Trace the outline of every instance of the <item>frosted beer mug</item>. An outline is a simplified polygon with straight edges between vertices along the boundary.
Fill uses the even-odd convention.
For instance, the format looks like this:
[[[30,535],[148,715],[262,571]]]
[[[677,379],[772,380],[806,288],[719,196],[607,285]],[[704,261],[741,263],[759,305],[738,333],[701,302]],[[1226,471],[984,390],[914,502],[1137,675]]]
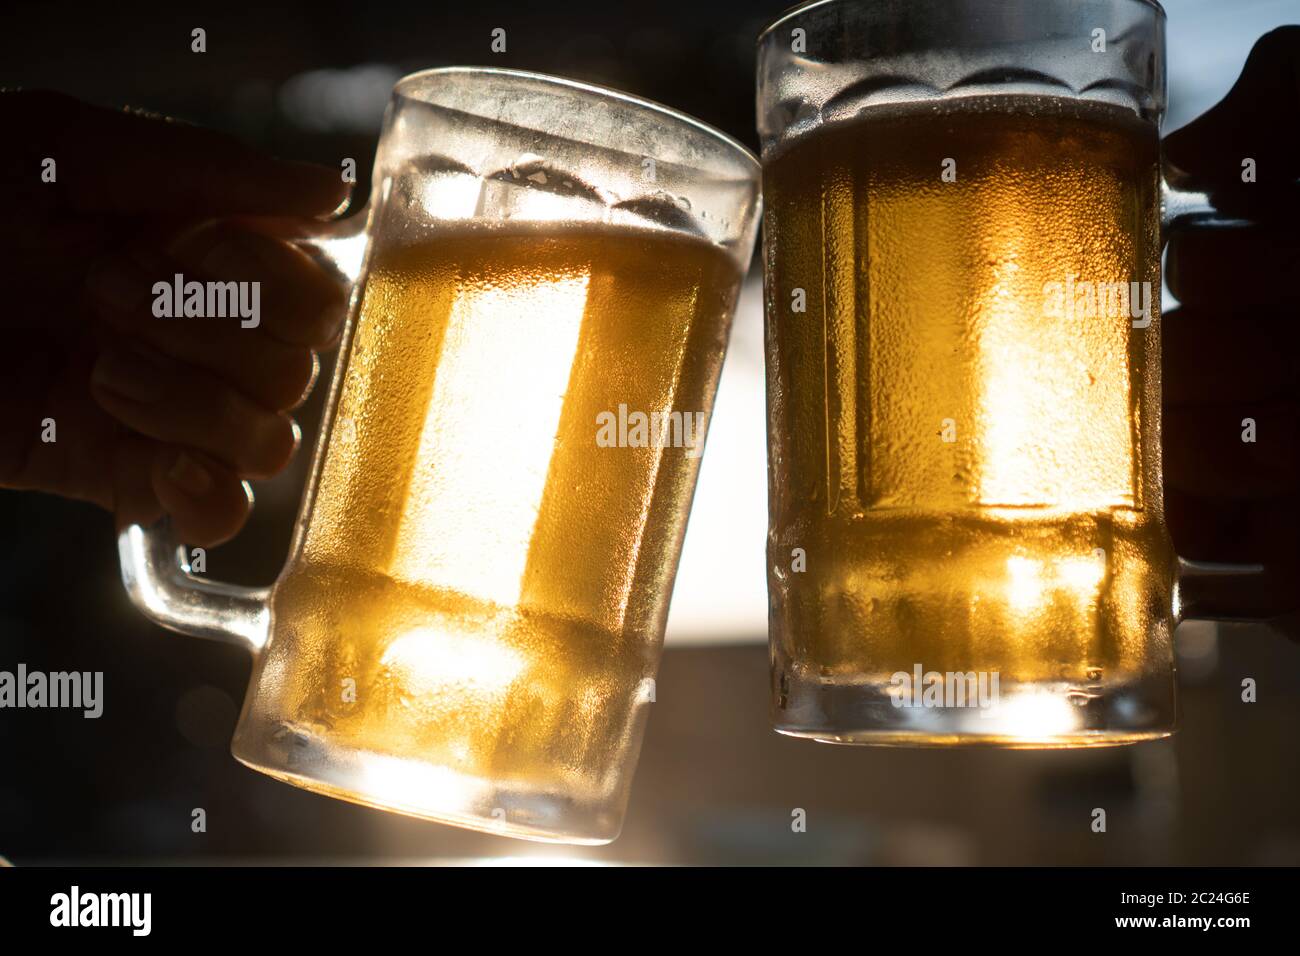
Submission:
[[[774,721],[780,732],[840,743],[1070,747],[1131,742],[1170,734],[1174,724],[1173,628],[1179,616],[1229,616],[1249,606],[1252,569],[1179,565],[1163,520],[1160,448],[1160,229],[1164,226],[1208,225],[1217,214],[1162,182],[1158,137],[1165,101],[1163,10],[1143,0],[826,0],[798,7],[769,27],[759,40],[758,109],[764,168],[770,487],[769,573]]]
[[[149,617],[174,630],[242,643],[256,656],[252,679],[232,745],[236,758],[281,780],[355,802],[505,835],[578,843],[607,843],[620,829],[660,651],[671,589],[736,295],[753,246],[759,201],[758,162],[741,146],[686,116],[612,91],[514,71],[450,68],[415,74],[398,82],[385,118],[363,238],[366,251],[290,556],[274,587],[255,591],[191,577],[167,527],[127,529],[120,538],[122,571],[130,597]],[[345,225],[317,248],[338,262]]]

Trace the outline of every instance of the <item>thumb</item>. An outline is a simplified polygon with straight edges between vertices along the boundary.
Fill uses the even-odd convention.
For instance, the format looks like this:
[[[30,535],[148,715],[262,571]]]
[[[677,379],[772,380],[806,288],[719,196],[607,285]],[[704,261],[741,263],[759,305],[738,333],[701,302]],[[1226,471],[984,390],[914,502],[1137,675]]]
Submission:
[[[1207,190],[1221,208],[1251,218],[1282,218],[1295,216],[1300,210],[1300,70],[1300,25],[1279,27],[1261,37],[1252,48],[1238,80],[1223,100],[1189,124],[1164,139],[1165,159],[1188,177],[1187,186]],[[1248,159],[1255,161],[1256,182],[1243,182],[1243,163]]]
[[[18,198],[48,203],[74,212],[195,217],[247,214],[316,217],[327,216],[344,202],[351,191],[337,169],[273,158],[225,134],[154,115],[101,108],[53,92],[21,90],[0,93],[0,128],[17,131],[14,148],[0,158],[1,171],[15,174],[14,181],[28,183]],[[58,161],[59,178],[49,187],[36,185],[32,175],[18,176],[19,170],[39,169],[40,157],[54,157]]]

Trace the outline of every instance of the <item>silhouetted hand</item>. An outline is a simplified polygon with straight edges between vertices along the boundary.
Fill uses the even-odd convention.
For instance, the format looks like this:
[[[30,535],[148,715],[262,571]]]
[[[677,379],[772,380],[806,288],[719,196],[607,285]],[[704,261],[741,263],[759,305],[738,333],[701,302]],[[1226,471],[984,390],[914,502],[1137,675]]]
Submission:
[[[2,163],[9,189],[0,234],[0,276],[5,292],[0,363],[0,486],[46,491],[99,504],[115,512],[118,527],[170,514],[180,540],[197,545],[216,544],[238,532],[252,504],[245,478],[269,477],[283,469],[296,449],[298,431],[288,412],[304,399],[317,373],[316,350],[335,343],[345,314],[345,291],[328,272],[290,243],[260,231],[243,216],[325,217],[345,201],[348,190],[335,170],[267,157],[221,134],[154,117],[93,107],[59,94],[23,91],[0,94],[0,124],[7,142]],[[230,318],[156,318],[153,284],[172,281],[177,272],[187,280],[260,281],[260,322],[255,328]]]
[[[1261,224],[1243,229],[1199,229],[1173,235],[1168,250],[1166,279],[1182,306],[1166,314],[1163,327],[1164,369],[1163,453],[1167,517],[1180,556],[1203,561],[1265,564],[1268,577],[1255,613],[1274,617],[1273,624],[1295,638],[1300,632],[1300,359],[1300,245],[1296,230],[1300,193],[1300,26],[1275,29],[1257,42],[1236,85],[1220,104],[1164,140],[1166,158],[1209,194],[1219,208]],[[1257,182],[1243,182],[1243,159],[1254,159]],[[1255,442],[1242,441],[1246,418],[1255,421]]]

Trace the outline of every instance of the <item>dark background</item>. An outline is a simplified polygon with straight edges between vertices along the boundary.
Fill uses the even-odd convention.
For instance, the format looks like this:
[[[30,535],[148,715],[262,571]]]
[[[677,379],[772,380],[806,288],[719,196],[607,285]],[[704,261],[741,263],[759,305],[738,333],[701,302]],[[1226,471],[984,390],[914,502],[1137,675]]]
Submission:
[[[1172,740],[1134,747],[1074,752],[932,751],[835,748],[777,737],[768,729],[766,659],[762,638],[726,647],[679,645],[667,651],[623,838],[607,849],[556,850],[413,821],[299,791],[243,768],[227,751],[250,665],[242,651],[164,633],[131,610],[120,587],[111,519],[92,507],[28,493],[0,492],[0,669],[105,671],[105,714],[95,721],[68,711],[0,710],[0,853],[21,864],[45,861],[409,860],[532,856],[660,862],[1109,863],[1300,864],[1300,648],[1262,628],[1221,629],[1197,623],[1179,629],[1182,731]],[[351,155],[368,175],[386,89],[403,72],[448,64],[485,64],[557,73],[626,90],[690,112],[753,147],[753,40],[783,2],[528,4],[484,0],[457,4],[282,3],[242,13],[228,8],[32,5],[6,11],[0,38],[0,86],[50,87],[107,106],[140,106],[232,132],[281,155],[331,164]],[[305,453],[281,479],[259,485],[256,515],[238,540],[208,555],[211,577],[250,584],[270,583],[283,560],[306,464]],[[1259,703],[1240,703],[1240,680],[1249,676],[1260,682]],[[1099,805],[1108,809],[1109,833],[1090,833],[1090,812]],[[790,814],[796,806],[808,811],[809,833],[790,834]],[[313,436],[322,388],[302,415],[304,431]],[[190,29],[207,29],[207,54],[190,53]],[[489,52],[490,30],[507,29],[507,53]],[[207,810],[208,833],[190,832],[194,807]]]

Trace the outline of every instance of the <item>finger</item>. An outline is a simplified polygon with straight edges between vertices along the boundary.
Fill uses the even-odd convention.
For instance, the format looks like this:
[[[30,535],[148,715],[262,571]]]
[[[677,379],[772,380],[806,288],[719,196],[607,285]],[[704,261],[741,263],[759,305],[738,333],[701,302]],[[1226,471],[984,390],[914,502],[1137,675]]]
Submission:
[[[1223,563],[1260,563],[1277,566],[1300,564],[1300,497],[1293,494],[1257,500],[1232,500],[1189,494],[1175,487],[1166,487],[1164,499],[1166,520],[1178,554],[1190,560]]]
[[[56,159],[58,179],[31,193],[42,201],[88,213],[214,215],[244,214],[324,217],[341,206],[349,195],[339,171],[317,165],[271,158],[227,135],[162,117],[95,107],[54,92],[19,91],[0,94],[0,127],[25,131],[22,153],[29,160],[36,155]]]
[[[1175,166],[1212,189],[1215,200],[1225,207],[1253,217],[1292,219],[1300,209],[1300,192],[1294,183],[1300,175],[1300,125],[1294,121],[1300,110],[1300,26],[1282,26],[1259,38],[1251,52],[1236,83],[1222,101],[1191,123],[1169,135],[1164,142],[1165,157]],[[1242,181],[1243,161],[1246,157],[1255,160],[1255,183]]]
[[[1240,311],[1197,307],[1176,309],[1164,315],[1162,325],[1162,389],[1165,406],[1227,402],[1248,403],[1280,399],[1300,392],[1300,324],[1265,310]]]
[[[1300,472],[1297,460],[1297,434],[1300,429],[1300,410],[1294,402],[1276,401],[1253,403],[1229,403],[1221,405],[1176,405],[1164,407],[1162,446],[1165,483],[1195,495],[1232,499],[1262,498],[1284,495],[1296,487]]]
[[[1265,622],[1268,627],[1289,640],[1300,642],[1300,610],[1290,610],[1269,619]],[[1300,580],[1300,566],[1293,570],[1291,581]]]
[[[191,447],[207,453],[243,477],[268,478],[285,468],[300,441],[297,426],[287,415],[271,412],[255,404],[209,373],[141,352],[122,349],[105,352],[96,363],[90,384],[96,401],[117,420],[144,435],[163,442]]]
[[[128,432],[118,443],[113,468],[113,507],[116,528],[119,533],[129,525],[136,524],[148,527],[163,516],[163,508],[152,486],[153,461],[160,448],[157,442]]]
[[[113,254],[95,263],[86,281],[92,310],[100,322],[102,339],[110,344],[125,338],[136,340],[155,352],[213,373],[255,402],[272,411],[288,410],[300,404],[314,383],[319,370],[319,363],[310,347],[288,344],[266,334],[262,328],[243,328],[238,320],[214,318],[160,318],[153,315],[151,289],[158,276],[174,274],[180,266],[166,264],[160,254],[137,251],[129,254]]]
[[[1290,318],[1300,303],[1300,235],[1289,229],[1251,227],[1236,229],[1194,229],[1175,233],[1170,239],[1166,260],[1165,279],[1180,304],[1240,310],[1250,307],[1289,306],[1293,311],[1279,314]]]
[[[1248,502],[1242,536],[1241,557],[1233,560],[1279,566],[1290,566],[1300,564],[1300,499],[1292,494],[1281,497]],[[1300,583],[1300,578],[1292,578],[1293,584]],[[1300,587],[1293,587],[1294,591],[1300,594]]]
[[[210,547],[230,539],[242,528],[253,506],[252,489],[234,473],[215,460],[189,449],[163,446],[154,457],[151,470],[152,488],[161,506],[169,515],[177,537],[188,545]]]
[[[345,317],[348,286],[292,243],[252,231],[229,222],[218,221],[193,228],[172,240],[168,252],[175,259],[202,279],[260,282],[261,325],[268,334],[287,343],[315,347],[328,343],[339,332]]]
[[[248,331],[255,328],[284,343],[311,348],[325,346],[337,336],[345,320],[348,286],[293,244],[258,234],[224,221],[212,221],[171,234],[162,231],[140,236],[128,249],[103,256],[88,270],[87,285],[95,301],[118,311],[137,314],[144,320],[158,321],[155,311],[161,296],[169,296],[160,304],[175,307],[173,289],[179,272],[184,296],[189,282],[204,283],[204,309],[208,309],[206,282],[223,283],[213,288],[212,311],[224,311],[227,316],[188,317],[188,322],[210,321]],[[241,291],[224,285],[231,282],[257,283]],[[244,297],[237,303],[231,298],[235,291]]]
[[[1189,560],[1215,562],[1244,562],[1239,549],[1240,531],[1248,502],[1190,493],[1167,481],[1164,488],[1164,506],[1166,521],[1177,554]]]

